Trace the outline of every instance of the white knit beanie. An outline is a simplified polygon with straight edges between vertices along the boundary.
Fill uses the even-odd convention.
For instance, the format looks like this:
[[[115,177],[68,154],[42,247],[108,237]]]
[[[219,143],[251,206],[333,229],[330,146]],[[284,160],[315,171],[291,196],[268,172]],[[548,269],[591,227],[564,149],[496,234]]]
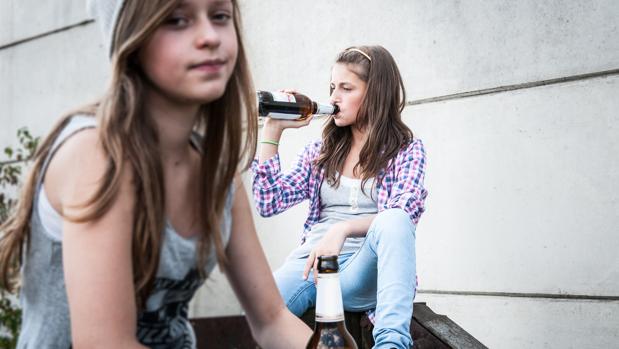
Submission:
[[[125,1],[123,0],[87,0],[87,8],[88,14],[96,20],[103,34],[104,46],[110,57],[112,54],[112,47],[114,35],[117,23]]]

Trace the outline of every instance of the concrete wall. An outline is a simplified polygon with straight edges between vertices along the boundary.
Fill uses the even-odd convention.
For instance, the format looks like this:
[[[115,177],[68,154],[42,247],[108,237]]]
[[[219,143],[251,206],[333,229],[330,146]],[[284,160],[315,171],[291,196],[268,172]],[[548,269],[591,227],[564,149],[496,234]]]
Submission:
[[[426,185],[430,193],[426,211],[417,230],[420,289],[417,300],[424,301],[436,312],[446,314],[490,347],[511,348],[612,348],[619,338],[619,230],[619,191],[616,184],[619,173],[619,28],[619,3],[611,0],[580,1],[394,1],[298,1],[294,3],[267,0],[258,2],[242,1],[246,41],[258,89],[296,88],[318,99],[326,99],[332,58],[343,48],[360,44],[381,44],[391,51],[398,62],[407,88],[409,105],[405,111],[405,121],[425,143],[429,161]],[[42,135],[62,111],[98,96],[109,73],[97,27],[88,21],[81,1],[65,0],[41,5],[37,2],[9,0],[0,3],[0,147],[13,142],[15,129],[25,125]],[[297,242],[308,206],[301,205],[279,216],[267,219],[256,217],[256,224],[271,266],[276,269]],[[242,312],[223,276],[215,274],[192,303],[193,316],[236,314]],[[320,136],[320,124],[316,122],[305,129],[285,132],[281,154],[285,168],[305,143]]]

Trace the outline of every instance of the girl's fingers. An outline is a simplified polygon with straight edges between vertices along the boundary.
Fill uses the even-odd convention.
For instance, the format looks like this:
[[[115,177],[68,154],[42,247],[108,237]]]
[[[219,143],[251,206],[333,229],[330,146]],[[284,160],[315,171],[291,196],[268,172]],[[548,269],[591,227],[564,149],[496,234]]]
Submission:
[[[293,93],[297,93],[299,92],[295,89],[279,89],[278,92],[284,93],[295,94]]]
[[[313,251],[312,251],[308,257],[307,260],[304,270],[303,275],[304,280],[307,280],[308,276],[310,270],[314,264],[315,260],[315,255]]]
[[[314,262],[313,272],[314,274],[314,281],[316,284],[318,280],[317,263],[317,257]]]
[[[314,115],[313,114],[311,115],[307,118],[304,121],[304,126],[310,125],[309,124],[312,119],[313,119]]]
[[[310,115],[309,117],[303,120],[290,120],[290,127],[299,128],[307,126],[309,124],[313,117],[313,115]]]

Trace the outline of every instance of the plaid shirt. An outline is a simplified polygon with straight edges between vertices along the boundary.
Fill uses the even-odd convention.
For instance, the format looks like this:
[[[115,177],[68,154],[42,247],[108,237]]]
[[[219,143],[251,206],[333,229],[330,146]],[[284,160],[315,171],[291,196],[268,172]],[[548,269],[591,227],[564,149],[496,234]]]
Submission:
[[[304,225],[301,242],[305,241],[313,225],[318,222],[321,210],[320,199],[320,187],[324,178],[324,170],[320,170],[314,166],[314,161],[319,156],[322,141],[316,141],[307,145],[299,154],[291,169],[286,173],[281,172],[279,153],[261,164],[255,158],[252,164],[253,176],[253,191],[255,203],[259,214],[265,218],[282,212],[306,199],[310,201],[309,213]],[[378,194],[377,203],[379,212],[392,208],[402,208],[416,226],[424,210],[424,203],[427,193],[423,185],[425,173],[426,157],[422,142],[418,139],[414,139],[407,146],[402,148],[394,159],[390,160],[386,170],[381,171],[379,175],[382,180],[377,186]]]

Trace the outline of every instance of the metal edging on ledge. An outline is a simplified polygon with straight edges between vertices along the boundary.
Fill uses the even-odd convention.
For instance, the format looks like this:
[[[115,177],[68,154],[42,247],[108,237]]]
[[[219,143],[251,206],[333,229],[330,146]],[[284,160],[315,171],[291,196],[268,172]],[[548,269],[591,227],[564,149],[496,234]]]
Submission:
[[[556,78],[503,86],[464,92],[434,97],[425,98],[408,101],[406,102],[406,106],[412,106],[459,99],[506,92],[518,90],[565,83],[619,75],[619,69],[613,69],[602,71],[575,75],[564,77]]]
[[[417,294],[439,295],[473,296],[503,297],[514,298],[530,298],[545,299],[568,300],[604,301],[608,301],[612,302],[619,301],[619,296],[601,296],[577,294],[561,294],[539,293],[528,293],[506,292],[494,292],[472,291],[453,291],[425,289],[418,289]]]
[[[87,19],[73,24],[52,30],[39,34],[23,38],[0,46],[0,51],[10,48],[42,38],[73,29],[74,28],[82,26],[87,25],[95,21],[92,19]]]

